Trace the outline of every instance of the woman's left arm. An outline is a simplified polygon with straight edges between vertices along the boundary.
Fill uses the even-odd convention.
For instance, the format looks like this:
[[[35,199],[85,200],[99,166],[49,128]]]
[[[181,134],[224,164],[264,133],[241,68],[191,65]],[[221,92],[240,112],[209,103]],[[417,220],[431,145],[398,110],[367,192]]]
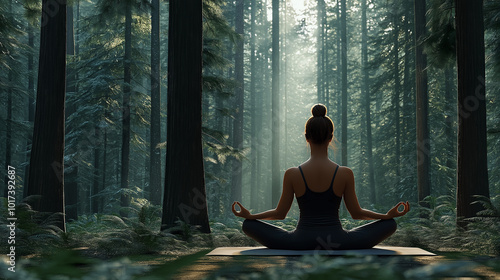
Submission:
[[[252,214],[238,202],[234,202],[232,206],[232,210],[235,215],[247,219],[277,220],[283,220],[286,216],[292,204],[294,195],[290,172],[291,169],[288,169],[285,173],[283,183],[283,190],[278,206],[274,209],[269,210],[256,214]],[[234,209],[236,204],[242,209],[238,212]]]

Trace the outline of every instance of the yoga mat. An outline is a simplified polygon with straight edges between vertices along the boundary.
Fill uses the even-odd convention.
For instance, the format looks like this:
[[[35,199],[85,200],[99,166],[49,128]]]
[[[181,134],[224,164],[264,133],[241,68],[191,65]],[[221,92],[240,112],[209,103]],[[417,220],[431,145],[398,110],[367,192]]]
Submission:
[[[427,251],[420,248],[414,247],[379,246],[376,246],[371,249],[349,250],[284,250],[272,249],[263,246],[259,247],[220,247],[216,248],[206,255],[209,256],[229,256],[240,255],[263,256],[290,256],[311,255],[315,254],[336,256],[357,254],[358,255],[396,256],[398,255],[413,256],[436,256],[436,254]]]

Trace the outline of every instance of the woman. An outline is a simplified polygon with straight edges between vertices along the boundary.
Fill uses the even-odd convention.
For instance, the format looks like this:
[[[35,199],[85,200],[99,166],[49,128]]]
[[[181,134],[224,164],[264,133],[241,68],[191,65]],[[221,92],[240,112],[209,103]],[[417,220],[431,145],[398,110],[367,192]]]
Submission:
[[[334,127],[332,120],[326,116],[327,108],[320,103],[311,108],[312,115],[305,124],[305,134],[306,140],[310,146],[311,154],[309,159],[297,168],[290,168],[284,173],[283,191],[277,208],[253,215],[237,201],[232,204],[232,211],[236,216],[245,218],[242,228],[243,232],[247,235],[268,248],[277,249],[305,250],[322,249],[326,250],[341,249],[362,249],[371,248],[387,238],[396,231],[396,223],[393,218],[405,215],[410,209],[409,203],[400,202],[385,214],[381,214],[361,208],[356,195],[353,171],[347,167],[341,166],[328,159],[328,147],[333,139]],[[300,210],[300,217],[296,229],[290,232],[273,225],[257,220],[281,220],[285,218],[291,206],[295,194]],[[347,231],[343,229],[340,222],[338,211],[343,196],[346,207],[353,219],[379,220]],[[241,211],[236,211],[235,205],[240,207]],[[402,211],[397,210],[402,205]]]

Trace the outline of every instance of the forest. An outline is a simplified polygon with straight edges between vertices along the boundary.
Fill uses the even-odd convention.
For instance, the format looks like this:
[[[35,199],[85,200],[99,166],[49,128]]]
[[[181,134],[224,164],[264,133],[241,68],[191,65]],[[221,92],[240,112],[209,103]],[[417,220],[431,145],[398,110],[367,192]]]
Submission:
[[[413,211],[397,219],[398,229],[384,244],[424,248],[441,256],[411,268],[385,258],[303,258],[296,262],[313,268],[291,270],[279,265],[255,271],[248,263],[225,264],[195,278],[216,279],[275,279],[280,278],[316,279],[333,274],[348,278],[370,275],[378,279],[414,279],[459,276],[489,278],[500,277],[500,1],[492,0],[170,0],[0,0],[0,237],[0,277],[7,279],[182,279],[185,271],[213,248],[225,246],[261,246],[241,231],[243,219],[233,216],[230,204],[238,200],[253,214],[275,208],[281,196],[284,172],[308,159],[310,151],[304,136],[304,125],[314,104],[325,104],[335,127],[333,144],[329,152],[330,160],[353,169],[360,206],[384,213],[401,200],[410,201]],[[293,231],[300,215],[295,199],[286,219],[269,222]],[[343,228],[352,228],[364,222],[352,219],[343,204],[340,211]]]

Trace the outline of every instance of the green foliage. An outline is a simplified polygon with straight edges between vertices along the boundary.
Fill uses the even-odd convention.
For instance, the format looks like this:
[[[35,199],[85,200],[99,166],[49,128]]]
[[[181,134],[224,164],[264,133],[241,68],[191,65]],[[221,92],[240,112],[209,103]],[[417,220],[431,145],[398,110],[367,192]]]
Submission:
[[[484,1],[485,31],[485,43],[487,50],[487,65],[493,68],[496,78],[500,73],[500,19],[500,5],[499,1],[489,0]]]
[[[16,55],[17,50],[24,47],[18,38],[23,33],[18,24],[18,20],[14,19],[15,15],[12,9],[13,5],[9,0],[2,0],[0,3],[0,68],[7,69],[12,69],[14,65],[6,61],[13,59],[13,56]],[[0,84],[3,88],[6,84]]]
[[[155,267],[144,276],[139,279],[171,279],[171,278],[175,279],[174,275],[179,272],[183,268],[187,266],[192,264],[200,258],[206,255],[210,250],[201,250],[199,252],[181,257],[171,262]]]
[[[64,234],[57,225],[60,220],[61,213],[42,213],[33,210],[29,203],[33,200],[40,199],[36,196],[31,196],[26,198],[23,202],[17,204],[15,212],[16,214],[16,253],[20,256],[45,252],[51,252],[67,245]],[[7,224],[9,223],[4,215],[0,221],[0,232],[4,237],[9,235]],[[7,198],[1,198],[1,212],[7,213]],[[4,245],[0,250],[3,252],[9,248]]]
[[[178,218],[175,222],[176,225],[165,230],[163,231],[169,233],[174,233],[178,235],[182,238],[182,240],[189,242],[192,240],[193,236],[197,231],[198,233],[198,229],[200,226],[191,225],[185,222]]]
[[[118,279],[123,280],[146,279],[150,280],[161,279],[175,279],[175,274],[185,267],[192,264],[205,255],[210,250],[202,250],[192,254],[180,256],[174,260],[152,267],[145,265],[135,263],[127,258],[105,261],[100,261],[83,256],[76,251],[72,250],[62,250],[54,254],[31,259],[26,259],[16,266],[16,272],[14,273],[7,270],[8,265],[0,261],[0,276],[3,279],[20,280],[42,280],[65,279],[79,279],[83,280],[100,279]]]
[[[157,253],[166,250],[166,246],[173,237],[165,235],[158,231],[160,221],[159,214],[160,210],[158,206],[153,206],[149,204],[145,204],[139,211],[136,218],[124,218],[114,215],[110,215],[96,214],[88,216],[80,216],[78,220],[68,223],[68,232],[78,246],[87,247],[89,251],[96,255],[111,256],[150,253]]]
[[[498,206],[494,206],[498,201],[498,196],[491,200],[485,200],[478,202],[484,204],[486,210],[478,213],[479,217],[469,219],[467,229],[457,228],[456,207],[455,198],[450,196],[442,196],[437,198],[431,197],[427,197],[424,201],[430,204],[429,208],[418,206],[413,206],[410,214],[398,219],[398,230],[386,243],[399,246],[412,246],[426,248],[435,251],[467,251],[476,254],[482,254],[500,256],[500,219],[498,213]]]
[[[454,5],[453,1],[449,0],[433,0],[427,13],[428,17],[428,25],[429,31],[427,37],[420,43],[424,44],[425,52],[428,56],[430,63],[438,67],[443,67],[443,68],[455,63],[456,55],[456,36],[455,32],[453,7]]]

